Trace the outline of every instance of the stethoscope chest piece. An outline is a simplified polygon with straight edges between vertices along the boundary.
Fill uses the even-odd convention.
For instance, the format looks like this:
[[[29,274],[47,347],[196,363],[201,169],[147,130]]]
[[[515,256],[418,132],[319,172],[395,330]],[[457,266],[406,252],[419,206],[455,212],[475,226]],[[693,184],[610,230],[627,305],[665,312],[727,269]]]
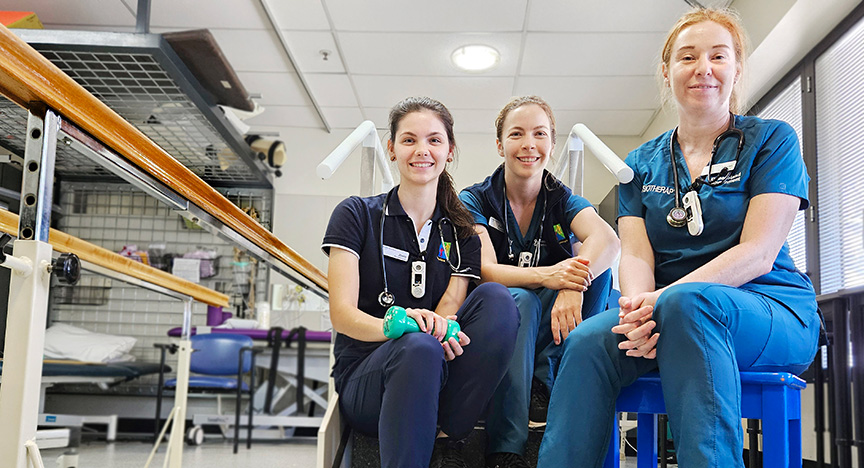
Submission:
[[[393,294],[386,290],[379,293],[378,300],[379,304],[383,307],[389,307],[395,305],[395,298]]]
[[[666,218],[669,225],[676,228],[684,227],[687,223],[687,215],[685,210],[681,206],[676,206],[671,209]]]

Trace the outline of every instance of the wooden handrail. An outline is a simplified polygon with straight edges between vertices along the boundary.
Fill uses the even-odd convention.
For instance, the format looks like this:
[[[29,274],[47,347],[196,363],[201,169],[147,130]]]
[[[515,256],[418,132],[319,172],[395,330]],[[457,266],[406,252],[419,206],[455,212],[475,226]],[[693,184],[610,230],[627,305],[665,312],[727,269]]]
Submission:
[[[181,195],[271,255],[326,291],[329,285],[323,272],[293,250],[157,145],[140,131],[87,91],[7,28],[0,24],[0,92],[19,106],[29,109],[33,102],[43,103],[107,146]]]
[[[58,230],[51,229],[49,235],[49,242],[56,251],[68,253],[74,253],[81,259],[92,263],[191,297],[198,301],[214,306],[229,307],[229,297],[226,295],[133,260]],[[19,216],[6,210],[0,209],[0,231],[16,236],[18,232],[19,222]]]

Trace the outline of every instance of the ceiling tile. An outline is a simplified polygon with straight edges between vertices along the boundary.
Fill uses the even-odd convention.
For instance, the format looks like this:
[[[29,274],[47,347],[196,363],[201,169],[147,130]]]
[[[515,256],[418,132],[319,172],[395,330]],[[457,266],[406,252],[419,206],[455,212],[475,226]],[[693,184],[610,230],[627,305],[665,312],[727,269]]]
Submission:
[[[321,0],[292,0],[288,1],[276,0],[266,0],[280,28],[284,30],[330,30],[330,26],[325,13]]]
[[[684,0],[625,0],[607,1],[585,0],[535,0],[530,3],[529,8],[528,31],[574,32],[621,32],[625,31],[636,32],[667,32],[681,15],[690,8]]]
[[[555,111],[566,110],[604,110],[653,109],[659,107],[659,90],[654,77],[520,77],[516,89],[516,95],[535,94],[547,100]]]
[[[349,71],[358,74],[458,76],[512,76],[516,71],[521,42],[521,33],[475,34],[392,33],[364,33],[351,32],[337,34]],[[450,60],[450,56],[457,47],[472,44],[484,44],[495,48],[501,55],[500,63],[494,69],[481,73],[467,73],[456,68]]]
[[[528,33],[520,73],[524,75],[539,76],[547,76],[650,75],[654,74],[659,49],[664,39],[664,33]]]
[[[490,138],[494,138],[495,132],[494,122],[499,110],[497,109],[484,109],[480,110],[472,109],[453,109],[452,113],[454,120],[454,131],[457,135],[464,133],[475,133],[488,134]],[[501,101],[501,107],[507,102]]]
[[[364,121],[363,115],[358,107],[322,107],[322,112],[327,120],[328,124],[334,129],[354,129]]]
[[[378,132],[386,132],[388,129],[390,107],[364,107],[364,111],[366,115],[366,119],[372,121],[380,131]],[[395,100],[393,104],[396,104]],[[382,133],[382,137],[385,135]]]
[[[331,32],[311,31],[283,31],[297,65],[303,73],[344,73],[345,71]],[[324,53],[321,52],[326,50],[326,60]]]
[[[54,25],[64,25],[63,29],[78,29],[76,25],[102,25],[135,26],[135,9],[128,8],[119,0],[107,2],[103,0],[86,0],[66,1],[46,0],[3,0],[0,9],[10,11],[34,11],[42,23],[49,29],[58,29]]]
[[[405,97],[425,95],[439,100],[452,109],[496,109],[503,105],[510,96],[513,86],[513,79],[502,77],[415,77],[393,76],[356,76],[354,80],[362,106],[389,108]]]
[[[177,27],[185,29],[217,28],[226,29],[271,29],[263,9],[258,1],[216,0],[208,0],[204,4],[199,0],[152,0],[150,24],[155,27]],[[137,12],[137,0],[126,0],[133,10]]]
[[[323,0],[330,14],[334,27],[339,31],[444,32],[469,31],[474,32],[495,32],[522,31],[527,0],[480,0],[462,1],[446,0],[433,3],[405,2],[395,2],[391,0]]]
[[[272,105],[295,106],[311,105],[311,103],[296,73],[273,73],[251,72],[239,72],[238,76],[246,89],[250,93],[260,93],[262,98],[255,100],[265,107]]]
[[[255,127],[262,126],[277,126],[311,128],[321,128],[323,125],[311,106],[269,106],[263,113],[244,122],[248,125]]]
[[[344,74],[306,74],[304,75],[313,95],[320,106],[337,107],[342,107],[359,106],[348,76]]]
[[[653,109],[645,110],[627,110],[615,111],[595,110],[573,111],[555,111],[557,130],[562,140],[576,123],[583,123],[593,132],[598,135],[639,135],[645,130],[655,113]]]
[[[235,71],[262,72],[293,72],[294,70],[279,42],[275,32],[262,30],[246,30],[212,29],[211,31],[220,47]]]

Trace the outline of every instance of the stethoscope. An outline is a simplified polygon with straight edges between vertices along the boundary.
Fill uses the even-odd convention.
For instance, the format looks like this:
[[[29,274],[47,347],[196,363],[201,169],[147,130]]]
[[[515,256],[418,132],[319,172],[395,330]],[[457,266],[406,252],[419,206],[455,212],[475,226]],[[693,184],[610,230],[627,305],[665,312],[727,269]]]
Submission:
[[[444,254],[444,258],[453,273],[467,273],[471,268],[461,268],[461,253],[459,243],[458,235],[455,227],[447,217],[441,217],[437,223],[441,244]],[[389,291],[384,254],[384,232],[385,220],[388,210],[390,196],[392,192],[389,192],[385,197],[380,222],[379,240],[380,248],[380,257],[384,289],[378,296],[378,302],[383,307],[389,307],[395,304],[395,295]],[[444,246],[443,225],[445,222],[451,225],[458,260],[455,266],[453,264],[447,250]],[[420,267],[420,265],[412,265],[412,278],[415,274],[415,267]],[[425,283],[425,265],[424,263],[422,279]],[[421,290],[425,293],[425,284]],[[414,264],[420,264],[423,262],[414,262]],[[422,293],[418,296],[422,297]]]
[[[540,188],[543,193],[543,206],[538,234],[533,241],[533,252],[521,252],[518,265],[520,267],[534,267],[539,261],[541,240],[543,236],[543,229],[545,222],[548,195]],[[504,215],[504,222],[505,234],[508,244],[508,259],[512,262],[516,259],[513,250],[513,242],[509,234],[509,223],[507,215],[507,202],[506,187],[505,185],[502,204],[502,211]]]
[[[715,138],[710,157],[707,176],[700,176],[687,188],[684,197],[680,197],[680,190],[677,166],[674,149],[674,144],[677,138],[677,126],[673,131],[670,137],[669,148],[671,157],[674,186],[674,199],[675,205],[667,216],[667,221],[670,226],[677,228],[687,226],[690,233],[695,236],[700,235],[703,227],[701,212],[701,205],[697,195],[700,188],[704,185],[715,187],[725,183],[737,166],[744,143],[744,135],[742,131],[734,126],[734,115],[730,113],[730,121],[728,129]],[[730,137],[737,139],[737,148],[733,167],[723,167],[716,175],[712,173],[716,153],[723,140]]]

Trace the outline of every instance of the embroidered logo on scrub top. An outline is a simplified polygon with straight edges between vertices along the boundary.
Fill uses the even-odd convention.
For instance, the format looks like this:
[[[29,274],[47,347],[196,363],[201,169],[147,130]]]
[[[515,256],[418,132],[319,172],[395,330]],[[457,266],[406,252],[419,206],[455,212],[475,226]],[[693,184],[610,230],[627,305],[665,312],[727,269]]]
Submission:
[[[564,235],[563,230],[560,224],[555,224],[554,226],[553,224],[553,229],[556,235],[557,240],[560,242],[567,240],[567,237]]]
[[[446,261],[450,254],[451,243],[446,241],[441,244],[437,257],[441,261]]]

